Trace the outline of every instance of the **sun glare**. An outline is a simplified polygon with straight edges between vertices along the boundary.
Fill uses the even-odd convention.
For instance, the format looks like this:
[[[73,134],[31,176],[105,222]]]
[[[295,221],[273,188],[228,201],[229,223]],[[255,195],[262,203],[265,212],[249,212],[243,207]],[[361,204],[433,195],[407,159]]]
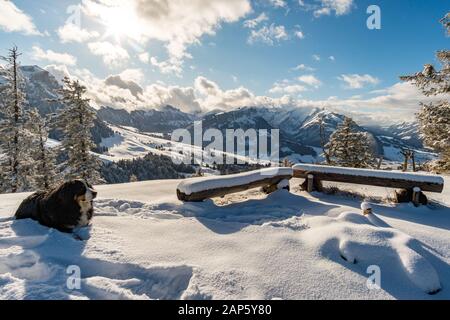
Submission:
[[[102,14],[102,20],[106,27],[106,32],[105,37],[114,37],[118,41],[125,37],[128,37],[132,39],[137,40],[141,37],[142,33],[143,26],[140,25],[140,20],[137,15],[134,9],[127,6],[119,6],[106,9]]]

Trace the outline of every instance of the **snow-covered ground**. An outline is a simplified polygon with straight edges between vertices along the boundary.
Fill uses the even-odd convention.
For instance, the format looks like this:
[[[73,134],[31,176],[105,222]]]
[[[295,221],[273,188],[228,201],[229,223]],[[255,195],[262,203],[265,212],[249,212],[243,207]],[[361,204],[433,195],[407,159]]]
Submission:
[[[85,241],[78,241],[69,235],[45,228],[32,221],[12,221],[10,217],[26,194],[0,195],[0,299],[130,299],[231,299],[235,298],[250,299],[450,299],[450,178],[446,178],[445,193],[437,196],[441,203],[417,208],[409,204],[373,204],[374,216],[367,218],[360,213],[360,200],[316,193],[311,195],[298,191],[299,180],[291,180],[292,193],[282,189],[268,196],[253,190],[202,203],[182,203],[177,200],[175,191],[180,180],[153,181],[98,187],[99,198],[96,202],[96,215],[89,233],[84,232]],[[68,279],[67,268],[73,265],[79,266],[81,271],[81,289],[69,290],[66,284]],[[366,283],[369,276],[366,272],[371,265],[379,265],[381,272],[381,290],[369,289]],[[431,295],[425,293],[439,288],[441,292]]]
[[[404,157],[401,152],[402,152],[402,149],[397,146],[390,145],[386,145],[384,146],[383,147],[384,156],[387,162],[388,161],[392,161],[396,162],[401,163],[404,161]],[[413,149],[413,150],[415,154],[415,158],[417,163],[422,163],[437,159],[438,155],[435,153],[428,151],[417,149]]]
[[[208,152],[199,147],[188,144],[175,142],[162,138],[160,134],[140,132],[136,129],[131,127],[120,127],[110,125],[110,128],[115,132],[114,136],[102,140],[101,146],[107,147],[109,152],[98,156],[102,159],[108,161],[130,160],[136,158],[143,157],[150,152],[157,155],[167,156],[173,159],[183,161],[183,156],[179,151],[189,154],[192,149],[196,159],[199,163],[203,159],[208,159]],[[226,154],[227,156],[251,163],[255,163],[259,160],[237,155],[231,153],[221,152],[217,151],[217,154]]]

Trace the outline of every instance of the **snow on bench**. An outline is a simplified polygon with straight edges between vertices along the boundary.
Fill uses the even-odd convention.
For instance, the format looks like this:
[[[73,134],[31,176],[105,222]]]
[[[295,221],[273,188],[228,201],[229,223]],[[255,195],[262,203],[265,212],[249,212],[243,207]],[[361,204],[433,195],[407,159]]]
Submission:
[[[184,201],[202,201],[209,198],[223,196],[227,194],[239,192],[258,187],[279,186],[277,187],[283,188],[287,187],[286,183],[281,183],[285,180],[288,180],[292,178],[293,174],[292,168],[267,168],[260,170],[224,176],[212,176],[204,178],[197,178],[185,180],[178,185],[177,190],[178,199]]]
[[[302,164],[298,164],[293,167],[294,173],[294,177],[307,179],[309,175],[313,175],[314,179],[321,181],[331,181],[348,183],[369,185],[394,188],[410,189],[419,188],[423,191],[435,192],[439,193],[443,191],[444,184],[444,180],[441,176],[429,174],[411,173],[395,172],[379,170],[364,169],[348,168],[329,166]]]

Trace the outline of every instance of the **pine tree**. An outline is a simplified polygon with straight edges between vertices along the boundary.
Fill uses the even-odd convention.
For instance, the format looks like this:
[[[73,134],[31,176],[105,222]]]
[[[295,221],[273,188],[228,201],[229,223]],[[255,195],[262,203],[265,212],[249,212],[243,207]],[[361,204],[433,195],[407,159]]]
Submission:
[[[87,88],[80,84],[78,80],[72,81],[66,77],[63,81],[64,85],[60,92],[62,97],[61,102],[66,106],[61,109],[58,115],[57,124],[58,129],[63,133],[62,148],[66,154],[68,159],[66,163],[67,167],[64,173],[66,180],[81,178],[93,183],[103,182],[99,173],[100,164],[100,160],[93,155],[90,151],[96,146],[93,142],[90,130],[94,125],[96,114],[89,104],[89,99],[84,98]]]
[[[420,134],[423,141],[426,146],[431,148],[440,154],[440,159],[436,164],[435,169],[445,171],[450,171],[450,103],[448,98],[444,98],[438,102],[422,103],[422,107],[418,115]],[[413,83],[427,96],[448,95],[450,92],[450,50],[438,51],[436,55],[442,66],[441,70],[436,70],[433,65],[425,64],[423,71],[409,76],[401,76],[401,80]],[[447,31],[450,36],[450,11],[441,21]]]
[[[331,164],[346,167],[364,168],[369,167],[373,164],[374,158],[369,135],[364,132],[358,132],[356,124],[351,118],[345,117],[343,123],[339,125],[336,131],[330,136],[330,140],[326,146],[326,152],[329,156]]]
[[[30,131],[33,135],[34,139],[32,155],[34,162],[34,171],[34,185],[35,189],[43,191],[49,190],[55,185],[58,180],[58,176],[56,166],[56,155],[54,151],[46,145],[48,138],[48,119],[47,121],[41,117],[39,113],[36,109],[32,109],[29,113],[29,117],[28,126]]]
[[[319,126],[320,142],[323,153],[324,156],[327,164],[330,165],[331,163],[330,157],[326,149],[326,145],[325,140],[326,142],[326,137],[324,121],[323,116],[320,116],[319,119]]]
[[[14,193],[29,190],[32,185],[32,179],[30,175],[32,163],[30,155],[32,136],[26,129],[26,123],[27,113],[24,107],[26,103],[25,95],[23,91],[24,82],[19,67],[18,59],[20,54],[17,47],[12,47],[6,57],[1,57],[7,64],[3,71],[6,82],[1,91],[0,111],[2,114],[2,119],[0,123],[0,142],[2,153],[5,155],[0,159],[1,189],[4,192],[10,192]]]

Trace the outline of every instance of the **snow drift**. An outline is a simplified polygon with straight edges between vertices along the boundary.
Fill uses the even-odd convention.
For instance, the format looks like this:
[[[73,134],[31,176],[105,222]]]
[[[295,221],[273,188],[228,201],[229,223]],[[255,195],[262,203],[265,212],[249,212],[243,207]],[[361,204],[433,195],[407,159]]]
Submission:
[[[353,199],[319,194],[298,193],[294,186],[298,183],[294,178],[291,182],[292,192],[280,190],[268,196],[254,189],[215,201],[210,200],[200,203],[183,203],[177,200],[175,192],[179,180],[154,181],[116,185],[98,186],[99,198],[96,202],[96,213],[91,230],[84,230],[86,241],[78,241],[69,235],[45,228],[32,221],[14,221],[9,218],[27,194],[0,195],[0,230],[0,299],[450,299],[450,293],[447,289],[450,285],[450,209],[444,204],[417,208],[410,204],[390,205],[371,203],[375,215],[361,216],[360,202]],[[377,264],[381,270],[381,290],[368,289],[366,267]],[[68,268],[73,265],[80,267],[80,288],[73,290],[67,288]]]

